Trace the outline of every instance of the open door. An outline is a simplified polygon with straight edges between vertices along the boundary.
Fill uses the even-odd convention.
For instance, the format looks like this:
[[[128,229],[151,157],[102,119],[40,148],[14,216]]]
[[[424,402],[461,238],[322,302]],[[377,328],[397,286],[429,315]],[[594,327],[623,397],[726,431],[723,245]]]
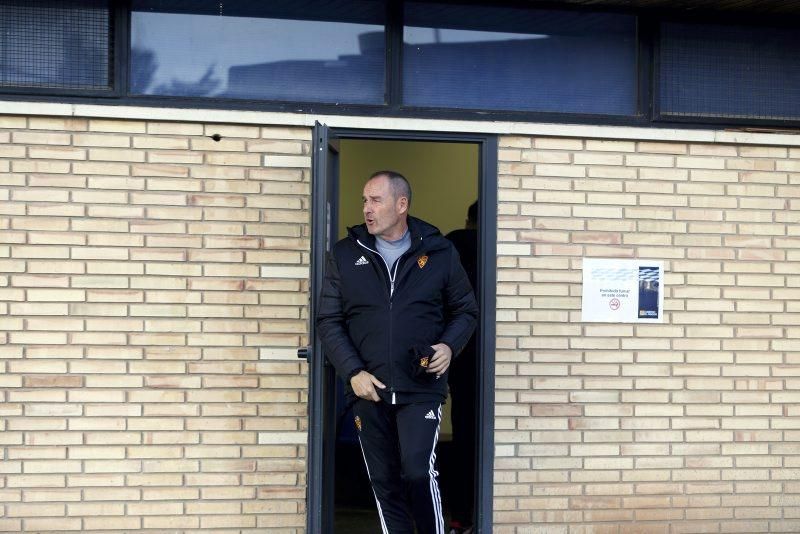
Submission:
[[[325,401],[333,396],[336,384],[334,369],[327,361],[316,335],[315,319],[318,306],[319,292],[324,274],[325,256],[336,240],[335,220],[338,200],[338,149],[329,137],[329,129],[325,124],[316,123],[314,129],[312,163],[312,201],[311,266],[310,347],[305,350],[309,365],[309,393],[308,404],[309,438],[308,442],[307,519],[308,531],[316,533],[332,533],[333,515],[333,491],[335,454],[332,447],[325,445],[335,442],[335,406]]]
[[[351,457],[346,453],[337,458],[338,421],[344,408],[339,384],[334,369],[327,361],[317,337],[314,323],[325,265],[325,254],[339,238],[339,218],[340,190],[348,197],[359,193],[348,192],[348,184],[363,173],[347,172],[340,182],[340,167],[352,150],[352,140],[414,141],[440,145],[451,143],[471,144],[477,147],[477,193],[480,199],[478,243],[479,303],[481,318],[478,337],[481,357],[476,386],[478,395],[477,429],[486,429],[476,435],[474,512],[476,532],[486,534],[491,533],[493,466],[495,311],[497,192],[497,138],[489,135],[337,129],[332,132],[326,125],[317,123],[314,128],[312,163],[312,197],[310,346],[300,351],[308,356],[309,365],[308,430],[307,531],[316,534],[343,534],[355,532],[376,532],[369,527],[359,530],[336,524],[342,517],[335,499],[337,475],[337,461],[344,472],[347,484],[359,484],[355,469],[347,470]],[[430,194],[419,197],[441,202],[441,196]],[[356,206],[344,207],[342,214],[355,210]],[[363,469],[363,459],[358,457],[359,469]],[[365,484],[372,497],[366,477]]]

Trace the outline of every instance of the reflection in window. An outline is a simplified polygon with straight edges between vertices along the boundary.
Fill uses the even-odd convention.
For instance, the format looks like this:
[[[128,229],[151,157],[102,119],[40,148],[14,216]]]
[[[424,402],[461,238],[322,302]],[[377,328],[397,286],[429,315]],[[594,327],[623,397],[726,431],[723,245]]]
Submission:
[[[636,53],[635,18],[627,15],[537,10],[516,8],[408,2],[405,11],[403,84],[405,105],[414,106],[598,114],[631,115],[636,112]]]
[[[181,2],[166,0],[134,0],[132,18],[131,92],[135,94],[181,96],[207,96],[244,99],[383,104],[384,100],[385,55],[383,2],[366,0],[317,0],[298,2],[281,0],[259,3],[242,0]]]
[[[702,116],[707,117],[800,119],[800,60],[797,55],[800,48],[800,35],[796,28],[779,28],[663,23],[661,29],[659,84],[661,114],[673,116]]]
[[[49,0],[3,0],[0,4],[0,86],[18,86],[44,88],[93,89],[106,90],[110,88],[111,43],[111,18],[108,0],[63,0],[56,2]]]

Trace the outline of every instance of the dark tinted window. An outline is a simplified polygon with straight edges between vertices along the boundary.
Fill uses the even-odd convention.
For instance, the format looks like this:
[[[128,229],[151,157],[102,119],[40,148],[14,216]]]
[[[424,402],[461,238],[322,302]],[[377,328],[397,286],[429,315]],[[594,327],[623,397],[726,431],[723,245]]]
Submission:
[[[414,106],[600,114],[631,115],[636,112],[636,54],[635,17],[624,15],[498,7],[410,2],[406,3],[403,58],[403,100],[406,105]]]
[[[680,116],[798,119],[800,115],[800,34],[797,29],[668,23],[661,24],[659,88],[660,92],[659,101],[662,114]]]
[[[196,1],[134,0],[132,17],[131,92],[135,94],[214,97],[247,99],[381,104],[384,100],[385,56],[384,20],[385,10],[383,1],[355,0],[323,0],[303,1],[271,0],[267,2],[203,0]]]
[[[108,89],[110,85],[111,47],[111,31],[112,27],[108,0],[0,0],[0,86],[17,86],[43,88],[86,89]]]

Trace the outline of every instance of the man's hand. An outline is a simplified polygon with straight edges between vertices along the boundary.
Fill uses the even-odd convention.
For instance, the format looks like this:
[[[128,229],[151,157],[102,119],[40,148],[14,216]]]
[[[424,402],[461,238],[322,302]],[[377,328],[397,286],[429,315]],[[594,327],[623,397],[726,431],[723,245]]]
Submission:
[[[355,394],[360,398],[377,402],[381,399],[380,398],[377,393],[375,387],[383,389],[387,386],[382,383],[373,375],[365,371],[360,371],[359,373],[350,378],[350,384]]]
[[[449,346],[443,343],[430,346],[435,350],[435,354],[431,358],[430,363],[426,372],[429,373],[436,373],[437,378],[443,375],[450,365],[452,358],[452,351]]]

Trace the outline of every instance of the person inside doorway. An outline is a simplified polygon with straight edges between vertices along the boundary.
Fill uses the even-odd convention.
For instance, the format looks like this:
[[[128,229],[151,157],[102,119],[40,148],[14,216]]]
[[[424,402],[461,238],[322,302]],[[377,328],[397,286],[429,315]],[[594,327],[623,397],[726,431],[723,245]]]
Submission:
[[[475,462],[477,387],[477,359],[478,351],[476,336],[472,335],[459,357],[458,365],[453,366],[448,379],[451,399],[452,451],[452,465],[457,466],[446,486],[451,517],[449,534],[472,534],[474,521]],[[473,288],[477,295],[478,226],[478,200],[468,207],[465,228],[452,231],[446,236],[454,245]]]
[[[325,353],[347,385],[347,397],[353,404],[354,419],[384,534],[414,534],[441,534],[446,530],[435,463],[442,404],[446,398],[448,373],[453,357],[460,353],[472,335],[477,321],[477,304],[466,273],[453,246],[434,226],[409,215],[412,191],[406,178],[393,171],[378,171],[368,178],[363,190],[363,224],[350,228],[347,237],[339,241],[328,255],[316,323]]]

